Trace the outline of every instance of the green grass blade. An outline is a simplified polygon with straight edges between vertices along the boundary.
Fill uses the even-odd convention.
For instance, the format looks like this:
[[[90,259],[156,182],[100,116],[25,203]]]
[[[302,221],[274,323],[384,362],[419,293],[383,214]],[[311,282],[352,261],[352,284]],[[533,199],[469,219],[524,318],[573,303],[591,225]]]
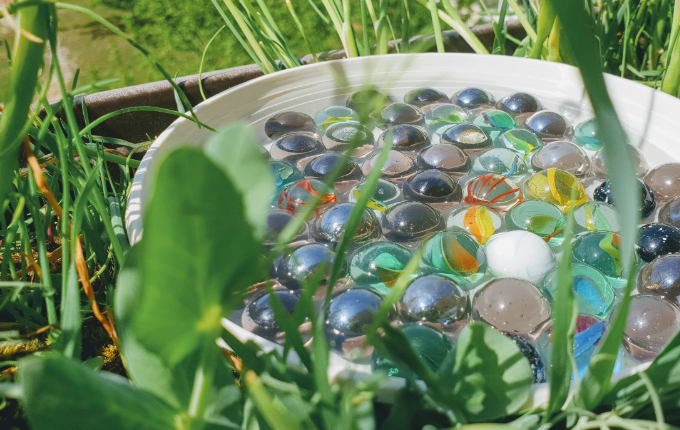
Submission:
[[[248,44],[243,38],[217,1],[218,0],[210,0],[224,21],[227,26],[240,44],[256,65],[266,74],[268,71],[255,53]]]
[[[436,43],[437,51],[441,53],[445,52],[442,35],[441,27],[439,22],[438,13],[438,9],[435,0],[428,0],[428,7],[431,14],[431,18],[433,26],[433,31]]]
[[[445,12],[440,10],[438,12],[440,19],[449,25],[452,29],[456,30],[474,51],[479,54],[487,54],[489,53],[485,46],[473,32],[467,27],[449,1],[444,1],[442,2]],[[422,5],[426,7],[425,0],[417,0]]]
[[[542,1],[540,4],[537,29],[537,36],[529,58],[538,59],[542,58],[543,46],[551,31],[555,22],[556,17],[556,13],[550,2],[551,1]]]
[[[199,71],[199,90],[203,100],[207,99],[204,92],[202,78],[202,73],[206,55],[208,50],[210,46],[214,40],[221,32],[226,26],[221,26],[215,33],[208,42],[205,47],[202,54],[200,62]]]
[[[515,0],[507,0],[507,1],[511,8],[513,10],[525,31],[533,43],[536,43],[537,39],[537,35],[534,29],[527,19],[524,13]],[[553,1],[551,0],[544,0],[547,1]]]

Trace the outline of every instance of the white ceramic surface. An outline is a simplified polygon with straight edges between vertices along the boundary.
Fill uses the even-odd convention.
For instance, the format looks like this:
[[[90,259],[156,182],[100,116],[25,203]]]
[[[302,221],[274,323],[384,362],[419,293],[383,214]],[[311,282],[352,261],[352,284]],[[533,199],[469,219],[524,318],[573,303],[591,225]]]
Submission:
[[[592,116],[592,110],[577,69],[567,65],[519,58],[468,54],[402,54],[326,62],[283,71],[253,80],[224,92],[197,106],[195,112],[201,121],[216,128],[237,120],[247,121],[264,144],[268,142],[263,130],[264,122],[278,111],[295,110],[312,115],[322,108],[335,104],[343,105],[350,94],[369,84],[389,93],[396,100],[400,100],[407,91],[424,86],[433,87],[450,95],[462,88],[476,86],[491,92],[497,100],[510,93],[522,91],[535,95],[546,108],[561,113],[575,125]],[[651,167],[662,163],[680,159],[680,100],[630,81],[607,74],[606,82],[618,114],[629,136],[630,143],[642,149]],[[149,198],[155,166],[164,153],[179,145],[202,145],[212,133],[185,119],[177,119],[154,143],[143,159],[134,179],[126,215],[126,224],[130,240],[133,244],[141,240],[143,213]],[[371,371],[368,365],[354,365],[334,355],[328,377],[335,378],[341,373],[347,378]],[[274,344],[253,335],[226,319],[222,324],[243,340],[252,339],[266,349],[276,348]],[[537,404],[546,399],[547,385],[535,385],[531,404]],[[401,383],[398,379],[393,377],[382,393],[387,400]]]

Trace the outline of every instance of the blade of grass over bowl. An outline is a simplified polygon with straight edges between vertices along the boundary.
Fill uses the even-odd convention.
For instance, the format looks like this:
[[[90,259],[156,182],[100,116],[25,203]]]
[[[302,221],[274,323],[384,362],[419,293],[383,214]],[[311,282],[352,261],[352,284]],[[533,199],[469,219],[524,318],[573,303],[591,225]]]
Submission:
[[[313,57],[315,63],[319,61],[316,53],[317,49],[312,46],[312,44],[308,38],[300,21],[295,10],[291,0],[285,0],[286,5],[289,12],[308,49]]]
[[[577,0],[546,0],[551,1],[558,17],[562,22],[565,36],[569,45],[578,48],[572,51],[580,71],[594,111],[596,124],[603,142],[606,164],[611,167],[607,172],[611,182],[612,196],[620,219],[621,229],[620,250],[624,267],[624,274],[629,280],[619,312],[599,352],[593,359],[586,376],[582,382],[575,403],[589,410],[597,406],[605,394],[609,385],[627,316],[632,288],[632,264],[634,260],[635,246],[640,207],[639,185],[635,173],[636,169],[630,152],[626,147],[628,140],[609,97],[604,80],[598,44],[592,29],[592,23],[583,3]]]
[[[213,35],[206,45],[203,51],[200,62],[198,76],[199,90],[203,100],[207,100],[203,87],[202,73],[206,55],[209,48],[212,43],[215,39],[221,32],[226,26],[226,25],[219,28]]]
[[[460,34],[460,35],[477,54],[489,54],[488,50],[472,31],[467,26],[462,20],[449,1],[443,1],[442,3],[445,11],[439,10],[438,11],[439,18]],[[428,7],[427,0],[415,0],[424,7]]]
[[[243,48],[253,61],[260,69],[265,74],[269,73],[269,70],[263,64],[260,59],[246,42],[231,21],[217,1],[218,0],[210,0],[227,26]]]
[[[508,4],[514,12],[528,36],[533,43],[536,43],[537,35],[533,27],[529,22],[526,17],[523,11],[520,7],[515,0],[507,0]],[[546,1],[553,1],[553,0],[543,0]],[[559,0],[554,0],[555,2]],[[570,1],[572,0],[565,0]]]
[[[428,7],[431,14],[431,18],[433,26],[433,32],[436,42],[437,52],[441,53],[445,52],[442,35],[441,27],[438,16],[438,9],[435,0],[428,0]]]

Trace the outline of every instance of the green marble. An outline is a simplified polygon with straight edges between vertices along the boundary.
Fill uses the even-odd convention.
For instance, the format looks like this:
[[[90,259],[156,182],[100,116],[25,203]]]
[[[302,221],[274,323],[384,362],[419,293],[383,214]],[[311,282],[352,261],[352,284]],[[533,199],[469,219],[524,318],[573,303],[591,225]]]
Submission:
[[[474,161],[472,165],[472,172],[477,175],[482,175],[488,173],[493,173],[512,178],[521,177],[527,173],[527,167],[525,162],[518,154],[511,150],[504,148],[493,148],[478,156]]]
[[[585,121],[576,126],[574,133],[574,137],[577,144],[587,149],[595,151],[599,150],[603,146],[598,136],[596,123],[594,118]]]
[[[408,324],[398,328],[406,338],[410,344],[413,350],[426,365],[434,372],[438,370],[444,360],[454,347],[453,342],[442,332],[426,325]],[[390,376],[395,376],[410,379],[418,379],[418,376],[409,369],[404,366],[397,364],[388,358],[382,356],[375,351],[373,354],[371,363],[373,371],[385,371]]]
[[[352,254],[349,264],[350,275],[352,279],[357,286],[369,288],[383,295],[387,295],[389,293],[409,261],[411,257],[411,252],[404,247],[395,243],[387,241],[377,241],[365,244],[357,248]]]
[[[272,202],[273,205],[277,205],[279,196],[287,187],[304,178],[304,176],[300,170],[292,164],[286,161],[270,161],[269,164],[275,179],[276,185],[276,193],[273,197]]]
[[[543,238],[551,245],[558,245],[563,241],[562,232],[564,228],[565,218],[563,213],[557,206],[541,200],[528,200],[510,209],[506,214],[505,219],[506,225],[508,230],[524,230],[534,233]]]
[[[596,232],[586,233],[581,235],[572,243],[572,253],[573,261],[591,266],[603,274],[614,289],[625,288],[626,282],[623,272],[623,263],[620,248],[620,236],[616,233],[612,232],[594,231]],[[633,253],[635,260],[637,266],[637,253]]]
[[[615,293],[608,281],[598,270],[588,265],[576,263],[572,265],[573,288],[579,313],[594,316],[605,320],[610,314],[614,304],[615,297]],[[546,274],[541,284],[542,290],[552,305],[557,293],[558,285],[558,269],[556,268]]]
[[[435,234],[424,245],[421,265],[425,268],[424,272],[430,272],[428,268],[435,269],[437,273],[441,273],[449,275],[463,287],[469,289],[473,287],[483,278],[487,270],[487,263],[484,248],[465,230],[455,227],[446,231]]]
[[[540,150],[544,145],[541,139],[536,136],[536,134],[530,131],[522,129],[512,129],[500,134],[494,141],[494,146],[500,148],[506,148],[512,150],[522,157],[525,162],[529,163],[534,154]]]
[[[499,129],[502,131],[506,131],[515,128],[517,124],[512,116],[505,112],[500,110],[489,110],[479,114],[473,121],[474,124],[480,127],[486,127],[495,129]]]
[[[609,231],[618,232],[620,228],[618,216],[616,210],[612,205],[602,202],[588,202],[577,207],[574,212],[575,228],[576,233],[584,232],[605,231]]]

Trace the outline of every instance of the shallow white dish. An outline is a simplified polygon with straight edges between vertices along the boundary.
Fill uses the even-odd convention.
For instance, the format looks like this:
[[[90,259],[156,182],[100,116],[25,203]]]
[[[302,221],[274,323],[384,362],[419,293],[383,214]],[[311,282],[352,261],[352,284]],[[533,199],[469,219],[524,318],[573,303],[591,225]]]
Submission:
[[[250,81],[219,94],[196,107],[195,112],[201,121],[217,129],[233,121],[242,120],[249,124],[263,143],[268,141],[263,130],[264,122],[276,112],[291,110],[303,112],[312,116],[320,109],[333,105],[343,105],[349,95],[369,84],[388,93],[398,102],[408,90],[428,86],[450,95],[463,88],[473,86],[483,88],[499,99],[513,92],[525,91],[536,96],[545,108],[561,113],[575,125],[593,115],[578,69],[562,64],[511,57],[468,54],[401,54],[325,62],[279,72]],[[680,100],[639,84],[607,74],[605,79],[615,107],[632,145],[642,149],[650,167],[680,159]],[[126,216],[126,225],[132,245],[141,239],[143,214],[150,197],[151,183],[157,163],[167,151],[180,145],[202,145],[212,133],[185,119],[177,119],[152,145],[142,161],[133,181]],[[370,366],[352,364],[336,355],[330,361],[329,377],[353,377],[370,371]],[[278,346],[246,331],[225,318],[222,324],[241,340],[252,339],[267,350]],[[535,405],[547,400],[547,384],[536,384],[531,404]],[[382,392],[387,400],[401,382],[398,378],[392,378]],[[620,379],[631,370],[615,375]]]

